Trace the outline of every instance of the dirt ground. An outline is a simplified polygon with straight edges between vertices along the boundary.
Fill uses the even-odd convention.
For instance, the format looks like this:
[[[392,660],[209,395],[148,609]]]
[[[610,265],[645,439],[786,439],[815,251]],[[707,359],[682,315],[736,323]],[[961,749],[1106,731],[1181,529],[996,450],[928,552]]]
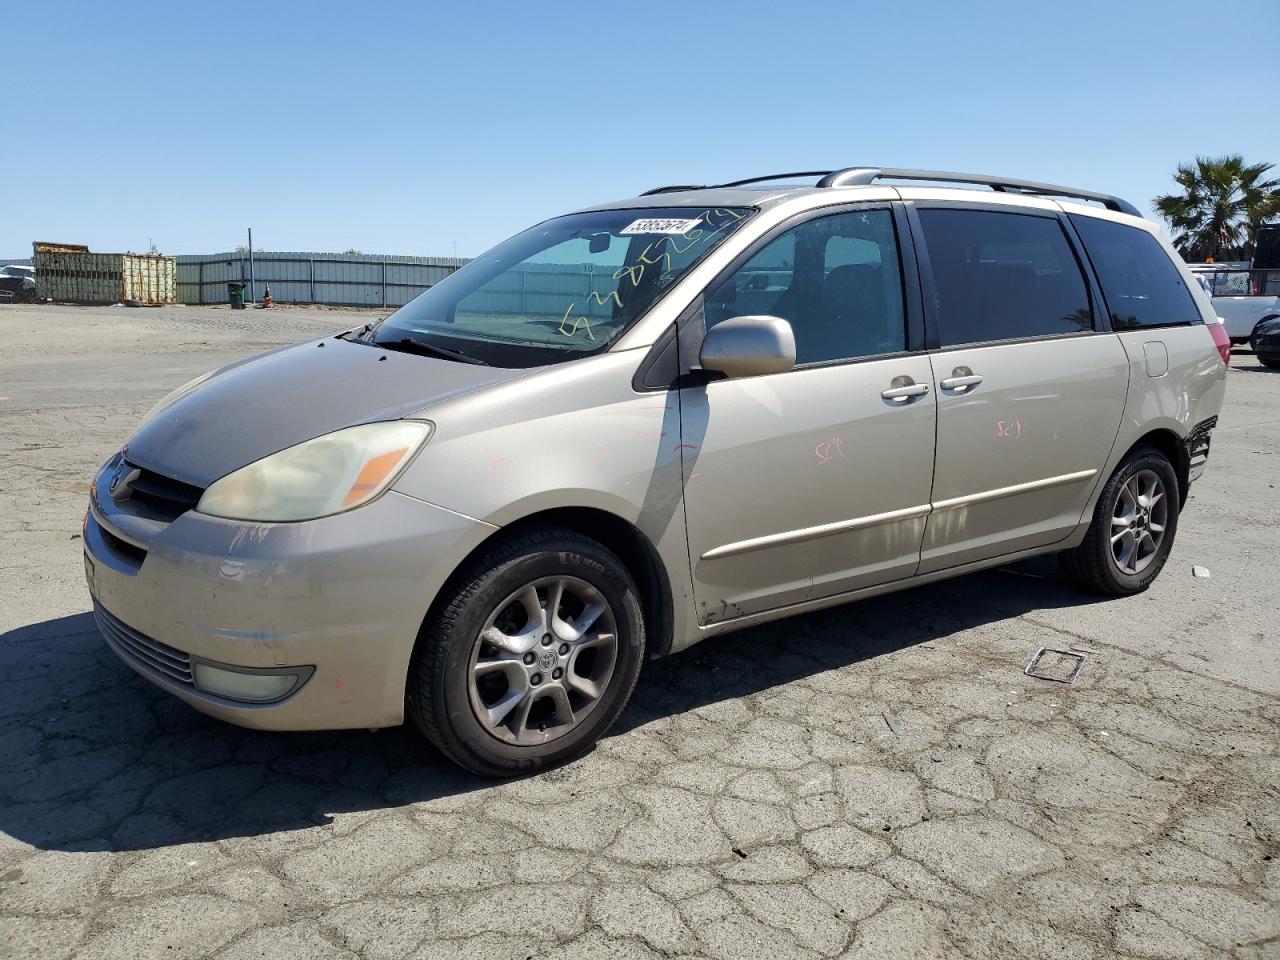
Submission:
[[[1206,476],[1194,487],[1168,567],[1147,595],[1108,602],[1072,590],[1047,558],[729,635],[647,667],[628,712],[594,752],[568,767],[517,782],[491,783],[457,772],[407,730],[281,735],[244,731],[201,716],[138,678],[106,649],[91,621],[78,536],[90,477],[163,393],[198,374],[246,354],[381,315],[324,310],[133,309],[0,306],[0,929],[0,957],[327,957],[517,960],[533,957],[1168,958],[1280,958],[1280,563],[1280,377],[1237,349]],[[1039,646],[1078,650],[1088,658],[1073,686],[1025,677],[1022,669]]]

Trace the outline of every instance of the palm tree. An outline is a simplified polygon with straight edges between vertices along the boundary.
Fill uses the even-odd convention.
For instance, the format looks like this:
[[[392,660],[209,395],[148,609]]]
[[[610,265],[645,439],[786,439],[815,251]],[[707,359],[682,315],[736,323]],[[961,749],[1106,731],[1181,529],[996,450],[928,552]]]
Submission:
[[[1214,158],[1197,157],[1194,164],[1179,164],[1174,179],[1183,192],[1156,197],[1152,208],[1167,220],[1174,232],[1173,246],[1189,261],[1247,259],[1251,257],[1258,228],[1266,219],[1280,215],[1280,179],[1262,179],[1274,166],[1268,162],[1246,165],[1242,156],[1237,154]]]

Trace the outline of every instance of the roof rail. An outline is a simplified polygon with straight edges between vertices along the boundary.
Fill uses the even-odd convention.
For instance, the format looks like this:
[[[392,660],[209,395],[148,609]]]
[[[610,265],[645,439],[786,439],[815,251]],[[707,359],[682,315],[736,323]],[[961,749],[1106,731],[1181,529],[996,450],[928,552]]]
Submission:
[[[1011,191],[1035,195],[1054,196],[1088,200],[1102,203],[1107,209],[1141,217],[1137,208],[1121,198],[1107,194],[1051,184],[1011,178],[941,171],[893,168],[851,167],[827,173],[818,183],[817,187],[830,187],[866,185],[882,179],[916,180],[986,185],[998,192]]]
[[[668,193],[689,191],[707,189],[707,185],[668,185],[661,186],[644,191],[640,196],[647,196]]]
[[[786,173],[749,178],[710,186],[682,185],[662,186],[645,191],[641,196],[701,189],[730,188],[788,178],[817,176],[821,178],[816,185],[820,188],[865,185],[884,179],[913,180],[985,185],[998,192],[1010,191],[1033,195],[1065,197],[1099,202],[1111,210],[1141,217],[1141,212],[1131,204],[1117,196],[1046,183],[1002,177],[941,171],[897,168],[851,167],[830,171],[810,171]]]
[[[785,173],[756,177],[725,183],[709,185],[679,185],[661,186],[646,191],[640,195],[645,196],[665,193],[707,189],[723,189],[739,187],[750,184],[795,177],[822,177],[831,172],[824,170]]]
[[[831,171],[802,171],[755,177],[715,185],[720,188],[732,188],[757,183],[796,177],[824,177]]]

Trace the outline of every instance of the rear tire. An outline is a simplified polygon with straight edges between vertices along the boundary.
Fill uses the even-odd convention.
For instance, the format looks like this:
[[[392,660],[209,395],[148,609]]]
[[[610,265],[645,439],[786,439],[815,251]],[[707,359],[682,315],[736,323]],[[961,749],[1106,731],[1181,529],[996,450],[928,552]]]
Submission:
[[[1280,369],[1280,355],[1272,355],[1257,355],[1257,358],[1262,365],[1271,369]]]
[[[571,530],[552,528],[515,536],[494,546],[457,575],[442,593],[438,614],[424,623],[411,665],[407,694],[408,712],[422,733],[455,763],[475,773],[493,777],[524,775],[573,759],[588,751],[612,724],[631,696],[644,658],[645,630],[639,593],[625,565],[606,547]]]
[[[1180,497],[1176,474],[1167,457],[1153,447],[1142,445],[1132,450],[1117,467],[1100,495],[1086,537],[1079,547],[1059,554],[1060,565],[1067,576],[1081,586],[1094,592],[1112,596],[1132,595],[1146,590],[1159,574],[1167,559],[1176,535]]]

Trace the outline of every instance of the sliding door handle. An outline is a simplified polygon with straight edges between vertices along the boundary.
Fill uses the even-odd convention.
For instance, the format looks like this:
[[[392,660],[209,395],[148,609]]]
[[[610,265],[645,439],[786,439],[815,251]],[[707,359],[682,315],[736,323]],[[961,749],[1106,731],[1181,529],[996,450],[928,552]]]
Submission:
[[[943,379],[939,382],[939,386],[945,390],[959,390],[978,385],[983,382],[983,376],[971,374],[962,376],[955,376]]]

